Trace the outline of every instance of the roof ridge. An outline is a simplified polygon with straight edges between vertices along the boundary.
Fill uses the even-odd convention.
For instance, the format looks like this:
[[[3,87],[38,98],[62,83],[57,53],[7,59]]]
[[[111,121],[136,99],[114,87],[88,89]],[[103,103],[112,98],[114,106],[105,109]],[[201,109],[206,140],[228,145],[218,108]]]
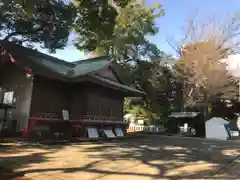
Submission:
[[[8,41],[6,42],[5,40],[5,42],[2,40],[0,40],[0,44],[2,43],[6,45],[7,43],[7,46],[14,46],[16,48],[23,49],[29,52],[30,53],[34,53],[34,55],[43,56],[41,57],[46,57],[48,60],[57,62],[61,63],[65,65],[69,65],[73,67],[76,65],[72,63],[56,57],[54,57],[50,55],[43,53],[36,49],[32,49],[18,44]]]
[[[38,64],[39,68],[46,68],[49,70],[62,75],[67,76],[70,78],[72,77],[72,78],[85,75],[96,71],[111,63],[113,59],[109,56],[102,56],[89,59],[82,60],[74,63],[75,62],[68,62],[51,56],[40,52],[38,50],[34,50],[21,45],[10,42],[4,42],[0,40],[0,44],[2,43],[6,50],[16,58],[21,57],[27,61],[31,59],[35,61],[36,64]],[[30,68],[35,65],[31,65],[31,61],[27,63]]]
[[[134,91],[141,94],[145,94],[147,93],[136,88],[129,86],[126,85],[115,81],[109,79],[95,74],[89,74],[90,77],[95,78],[96,78],[101,81],[106,81],[104,82],[109,83],[113,85],[114,86],[119,86],[121,88],[128,89],[126,90]]]
[[[110,62],[111,57],[106,55],[107,56],[100,56],[92,58],[84,59],[71,62],[74,64],[80,64],[84,62],[91,61],[96,61],[104,59],[102,58],[107,58]]]

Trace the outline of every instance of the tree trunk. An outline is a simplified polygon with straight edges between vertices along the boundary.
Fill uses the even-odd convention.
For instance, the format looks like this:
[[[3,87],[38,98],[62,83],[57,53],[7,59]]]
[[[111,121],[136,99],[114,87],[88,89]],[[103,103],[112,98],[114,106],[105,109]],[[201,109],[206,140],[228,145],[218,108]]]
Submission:
[[[203,111],[204,119],[205,123],[208,119],[209,121],[209,109],[208,111],[209,100],[208,96],[206,92],[204,92],[204,104],[203,109],[204,113]]]
[[[238,86],[238,101],[240,101],[240,81],[239,79]]]
[[[4,112],[4,117],[2,122],[0,122],[1,123],[0,136],[1,137],[2,137],[5,126],[7,121],[8,109],[5,109]]]
[[[185,98],[184,98],[185,84],[183,80],[183,83],[181,93],[181,97],[182,101],[181,106],[181,111],[184,112],[185,110]]]

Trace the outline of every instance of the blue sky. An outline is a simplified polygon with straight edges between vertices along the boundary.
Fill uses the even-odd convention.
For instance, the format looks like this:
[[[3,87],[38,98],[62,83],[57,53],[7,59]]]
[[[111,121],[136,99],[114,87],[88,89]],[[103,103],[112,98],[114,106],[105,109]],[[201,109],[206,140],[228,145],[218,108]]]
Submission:
[[[153,37],[149,37],[149,40],[157,45],[159,48],[167,53],[174,55],[174,51],[168,44],[166,40],[169,39],[173,39],[177,42],[181,37],[182,30],[184,25],[189,18],[197,12],[197,17],[201,19],[205,19],[213,17],[225,18],[227,16],[236,12],[240,13],[240,0],[159,0],[159,2],[163,7],[165,11],[165,16],[162,17],[156,20],[156,23],[159,28],[159,33]],[[63,50],[58,50],[56,54],[51,54],[51,55],[68,61],[72,61],[82,59],[87,57],[81,52],[73,47],[71,43],[73,37],[71,37],[69,41],[69,45]],[[149,4],[154,0],[147,0]]]

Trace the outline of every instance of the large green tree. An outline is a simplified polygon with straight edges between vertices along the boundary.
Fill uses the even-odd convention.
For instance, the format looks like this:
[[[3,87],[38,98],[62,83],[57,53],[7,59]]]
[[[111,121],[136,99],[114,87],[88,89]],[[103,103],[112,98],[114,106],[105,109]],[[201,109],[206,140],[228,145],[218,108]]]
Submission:
[[[45,48],[49,48],[52,52],[56,49],[64,47],[68,41],[69,33],[73,31],[73,26],[76,30],[76,27],[84,30],[80,32],[81,37],[85,37],[87,42],[92,42],[92,34],[97,33],[106,35],[110,34],[115,24],[115,18],[117,14],[117,9],[126,6],[130,0],[114,0],[110,1],[102,0],[36,0],[2,0],[0,3],[1,12],[0,13],[0,26],[1,38],[7,41],[12,41],[20,43],[25,42],[30,44],[39,43]],[[84,49],[89,49],[89,46],[85,46]]]
[[[157,59],[150,61],[143,61],[145,60],[138,61],[134,64],[130,63],[120,67],[124,68],[125,75],[124,79],[127,79],[127,83],[129,83],[129,85],[134,84],[138,88],[146,92],[147,94],[146,96],[137,98],[131,98],[126,100],[125,108],[128,110],[126,111],[134,114],[139,113],[139,116],[145,117],[145,119],[153,120],[157,123],[167,120],[168,115],[173,111],[180,111],[182,104],[182,86],[181,82],[179,82],[174,70],[174,66],[169,63],[176,61],[170,57],[163,54],[162,56]]]
[[[115,56],[118,61],[125,61],[138,60],[145,56],[154,56],[159,55],[160,51],[158,50],[156,46],[148,41],[146,36],[150,35],[154,35],[158,32],[158,28],[155,23],[156,18],[160,17],[163,13],[162,7],[158,4],[154,4],[151,6],[146,5],[145,1],[140,1],[132,0],[124,4],[124,6],[111,6],[108,11],[104,11],[100,12],[105,15],[103,20],[96,19],[98,27],[94,27],[90,28],[92,26],[89,24],[82,25],[82,12],[78,17],[78,19],[75,23],[74,29],[79,36],[75,42],[76,46],[81,50],[85,50],[87,51],[94,52],[98,55],[103,55],[110,54]],[[107,22],[111,20],[112,24],[104,23],[107,18]],[[81,12],[84,10],[80,9],[79,11]],[[96,11],[98,10],[92,9]]]
[[[44,0],[26,1],[12,0],[5,0],[0,3],[1,10],[0,13],[0,26],[1,38],[6,41],[10,41],[18,43],[22,43],[25,42],[30,44],[39,43],[45,48],[47,48],[52,51],[58,48],[63,48],[67,43],[71,25],[72,25],[75,16],[75,12],[74,8],[71,3],[69,3],[63,0],[54,0],[50,1]]]
[[[155,45],[148,41],[147,36],[155,35],[158,31],[158,27],[155,23],[157,18],[161,17],[164,13],[162,7],[158,3],[154,3],[150,6],[147,5],[145,1],[130,1],[124,6],[112,9],[112,19],[114,23],[111,25],[107,24],[99,25],[99,28],[91,29],[94,31],[89,31],[89,26],[80,26],[82,25],[81,21],[75,23],[75,30],[79,35],[75,42],[76,46],[81,50],[84,50],[95,53],[96,56],[103,55],[113,55],[116,61],[115,62],[117,67],[121,73],[122,78],[129,86],[133,86],[146,92],[147,96],[140,98],[132,98],[125,101],[127,111],[152,120],[154,118],[165,118],[169,114],[169,110],[173,109],[172,104],[173,98],[170,92],[174,88],[173,78],[169,69],[161,67],[160,62],[164,55]],[[161,72],[162,76],[155,80],[165,82],[164,86],[157,85],[152,83],[154,78],[153,73],[155,71]],[[164,97],[164,101],[160,99]],[[123,74],[122,72],[128,72]],[[131,106],[128,105],[130,102]]]
[[[152,73],[150,77],[149,76],[149,80],[151,83],[152,87],[152,91],[149,95],[152,103],[152,109],[155,109],[156,112],[157,110],[161,119],[166,120],[170,113],[174,111],[180,111],[182,106],[182,82],[178,80],[177,74],[175,72],[175,64],[171,64],[176,61],[170,56],[166,56],[162,58],[167,61],[165,62],[167,63],[162,63],[163,60],[158,60],[154,62],[154,67],[151,71]]]

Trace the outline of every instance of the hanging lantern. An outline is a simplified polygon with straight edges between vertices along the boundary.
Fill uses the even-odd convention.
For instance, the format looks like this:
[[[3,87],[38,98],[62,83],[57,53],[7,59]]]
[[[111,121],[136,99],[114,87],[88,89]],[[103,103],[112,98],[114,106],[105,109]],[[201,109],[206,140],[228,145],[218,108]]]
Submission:
[[[9,60],[13,63],[17,62],[16,61],[15,58],[13,58],[11,54],[7,54],[9,55]]]
[[[26,73],[26,76],[28,79],[31,78],[32,75],[28,73]]]
[[[27,79],[31,78],[32,76],[32,70],[29,68],[25,67],[24,69]]]

